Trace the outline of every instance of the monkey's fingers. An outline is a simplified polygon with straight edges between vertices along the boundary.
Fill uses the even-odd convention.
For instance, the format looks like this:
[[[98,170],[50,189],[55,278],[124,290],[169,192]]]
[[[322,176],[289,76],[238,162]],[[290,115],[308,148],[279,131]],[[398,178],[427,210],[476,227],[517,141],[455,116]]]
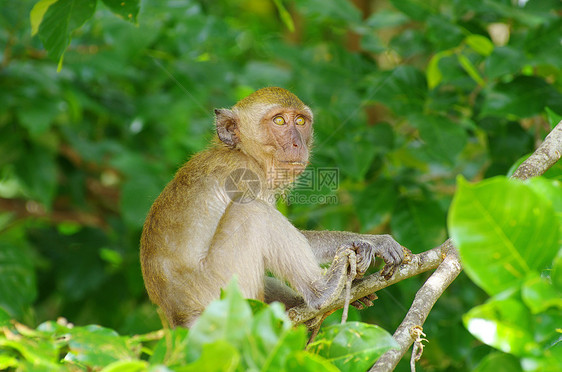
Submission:
[[[371,307],[375,305],[374,304],[373,301],[379,298],[378,297],[375,293],[368,295],[357,300],[350,304],[359,310],[365,309],[363,308],[367,307]]]
[[[362,310],[366,307],[358,300],[355,301],[350,304],[350,305],[354,307],[358,310]]]
[[[381,271],[380,273],[386,280],[390,279],[398,267],[400,265],[393,265],[386,263],[385,264],[385,265]]]

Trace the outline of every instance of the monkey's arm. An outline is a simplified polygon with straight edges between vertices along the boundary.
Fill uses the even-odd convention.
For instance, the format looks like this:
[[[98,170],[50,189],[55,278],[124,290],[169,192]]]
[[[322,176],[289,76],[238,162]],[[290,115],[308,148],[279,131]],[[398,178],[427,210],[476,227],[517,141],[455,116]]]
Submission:
[[[402,262],[405,253],[404,248],[389,235],[382,235],[360,234],[351,232],[331,231],[301,231],[308,241],[318,262],[323,263],[331,262],[338,248],[344,245],[354,245],[357,249],[357,271],[359,275],[363,275],[373,262],[375,257],[379,257],[384,260],[385,266],[381,274],[385,277],[391,276],[394,271]]]

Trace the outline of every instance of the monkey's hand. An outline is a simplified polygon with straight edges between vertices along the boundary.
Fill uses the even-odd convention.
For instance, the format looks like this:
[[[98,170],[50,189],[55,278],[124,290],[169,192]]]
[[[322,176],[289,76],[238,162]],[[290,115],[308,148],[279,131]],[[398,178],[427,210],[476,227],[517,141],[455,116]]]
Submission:
[[[353,241],[352,244],[356,251],[357,265],[357,278],[362,277],[373,262],[376,257],[383,258],[385,265],[380,274],[386,279],[390,278],[398,267],[403,262],[405,255],[410,252],[398,243],[389,235],[358,235],[358,239]]]

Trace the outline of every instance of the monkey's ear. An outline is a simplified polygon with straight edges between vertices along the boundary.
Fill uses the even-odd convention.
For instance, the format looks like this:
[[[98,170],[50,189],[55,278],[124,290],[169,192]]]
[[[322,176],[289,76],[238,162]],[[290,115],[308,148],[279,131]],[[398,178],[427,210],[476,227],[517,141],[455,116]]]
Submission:
[[[216,129],[219,139],[229,147],[234,148],[240,141],[239,133],[238,128],[238,120],[235,114],[231,110],[227,109],[215,109],[215,117]]]

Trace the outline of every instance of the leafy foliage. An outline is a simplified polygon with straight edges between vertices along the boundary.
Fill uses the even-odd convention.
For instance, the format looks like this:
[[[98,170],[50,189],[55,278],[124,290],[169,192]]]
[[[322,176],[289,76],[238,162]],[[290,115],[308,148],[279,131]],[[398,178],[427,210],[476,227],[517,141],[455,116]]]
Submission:
[[[384,352],[395,346],[395,342],[390,335],[379,327],[355,322],[330,327],[310,351],[303,350],[306,343],[306,333],[303,325],[294,329],[281,304],[254,306],[253,311],[248,301],[243,299],[234,281],[225,292],[223,298],[211,303],[191,330],[180,328],[131,337],[118,335],[115,331],[98,326],[75,327],[61,319],[42,323],[35,331],[17,323],[12,326],[4,325],[0,337],[0,368],[27,368],[32,366],[52,370],[101,369],[105,371],[122,370],[145,370],[151,367],[164,367],[184,371],[243,371],[251,370],[268,371],[300,370],[307,371],[362,371],[373,363]],[[354,339],[352,348],[346,347],[350,334]],[[329,362],[335,358],[335,364],[339,369]]]
[[[440,244],[447,235],[446,217],[458,174],[472,182],[506,173],[562,118],[561,25],[559,0],[516,2],[497,0],[465,1],[300,1],[169,1],[25,0],[0,4],[0,96],[0,308],[0,323],[8,316],[31,326],[62,316],[81,326],[94,323],[117,329],[120,335],[145,334],[161,327],[158,315],[146,299],[138,262],[138,238],[147,209],[180,164],[206,144],[212,134],[212,108],[229,106],[250,92],[264,86],[280,85],[293,91],[314,109],[316,118],[313,169],[338,167],[338,188],[294,189],[295,203],[280,207],[299,227],[390,233],[416,253]],[[461,276],[433,311],[424,328],[431,342],[424,352],[424,366],[435,370],[456,369],[491,368],[500,364],[515,365],[532,354],[487,354],[493,349],[477,341],[464,329],[462,315],[508,287],[515,295],[483,309],[488,313],[502,314],[504,303],[513,304],[531,321],[520,328],[533,337],[532,350],[540,350],[552,336],[550,324],[559,305],[552,291],[560,289],[562,264],[553,233],[542,216],[558,213],[541,194],[553,195],[551,182],[512,186],[461,186],[457,198],[471,200],[479,188],[498,196],[510,195],[507,211],[497,202],[489,216],[506,232],[513,247],[497,251],[506,261],[518,264],[512,272],[494,263],[466,270],[483,291]],[[395,329],[423,278],[405,282],[379,293],[380,300],[373,309],[350,313],[350,318]],[[211,357],[219,349],[234,366],[245,363],[238,349],[227,341],[216,341],[214,349],[201,349],[202,361],[221,363]],[[519,240],[528,238],[500,222],[504,214],[521,223],[539,224],[546,234],[520,245]],[[287,365],[326,363],[316,354],[296,352]],[[492,236],[482,221],[471,220],[483,243]],[[115,362],[114,367],[144,368],[147,359]],[[540,210],[537,221],[519,217],[515,211],[534,213],[534,206]],[[12,366],[15,358],[0,352],[0,365]],[[562,172],[559,164],[545,176],[559,181]],[[487,270],[496,270],[504,280],[496,287]],[[56,361],[57,351],[45,351],[45,360]],[[549,284],[541,271],[552,263]],[[462,259],[482,260],[466,250]],[[473,208],[465,207],[468,216],[477,217]]]
[[[453,240],[459,249],[466,272],[481,287],[492,296],[486,303],[472,308],[463,318],[469,331],[482,342],[520,358],[523,364],[533,364],[533,370],[552,371],[558,370],[562,362],[562,350],[559,324],[562,319],[562,288],[553,269],[559,265],[559,257],[562,253],[562,210],[560,182],[537,178],[524,183],[500,177],[483,181],[476,185],[470,185],[461,180],[450,210],[449,227]],[[496,362],[483,361],[480,370],[492,371]]]

